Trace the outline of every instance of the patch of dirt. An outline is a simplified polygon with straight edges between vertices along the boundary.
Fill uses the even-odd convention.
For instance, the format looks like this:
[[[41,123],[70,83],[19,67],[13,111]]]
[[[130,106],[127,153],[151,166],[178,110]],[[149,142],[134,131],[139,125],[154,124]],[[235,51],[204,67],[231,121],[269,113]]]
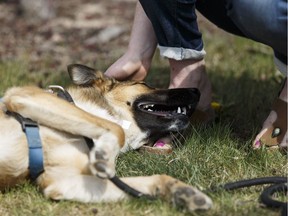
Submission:
[[[66,64],[75,63],[94,64],[100,61],[109,62],[118,57],[124,52],[127,47],[128,42],[133,19],[136,0],[85,0],[53,1],[54,17],[48,20],[42,19],[36,15],[38,8],[31,10],[24,9],[20,5],[20,0],[0,1],[0,21],[1,25],[0,32],[1,37],[0,54],[0,61],[15,60],[22,60],[27,61],[32,71],[40,71],[44,69],[53,69],[66,68]],[[52,1],[50,0],[41,0],[44,1]]]

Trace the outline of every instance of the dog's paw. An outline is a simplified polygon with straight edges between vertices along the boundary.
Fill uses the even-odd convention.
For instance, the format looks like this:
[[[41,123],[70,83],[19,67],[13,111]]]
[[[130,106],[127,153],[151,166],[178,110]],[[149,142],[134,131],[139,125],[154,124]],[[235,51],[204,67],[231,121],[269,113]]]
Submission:
[[[90,152],[90,169],[93,175],[95,175],[101,178],[110,178],[114,176],[115,174],[115,166],[113,163],[109,162],[109,158],[108,154],[104,151],[98,149],[98,150],[94,147]]]
[[[212,200],[206,195],[195,188],[192,187],[187,185],[186,186],[180,185],[182,186],[175,186],[175,187],[171,189],[172,195],[172,202],[175,207],[178,207],[183,208],[190,212],[192,212],[199,209],[204,210],[210,209],[212,206]]]
[[[117,137],[114,134],[110,133],[104,133],[98,140],[94,140],[95,145],[90,152],[90,169],[92,173],[93,174],[101,178],[110,178],[114,176],[115,174],[115,163],[116,157],[120,150]]]

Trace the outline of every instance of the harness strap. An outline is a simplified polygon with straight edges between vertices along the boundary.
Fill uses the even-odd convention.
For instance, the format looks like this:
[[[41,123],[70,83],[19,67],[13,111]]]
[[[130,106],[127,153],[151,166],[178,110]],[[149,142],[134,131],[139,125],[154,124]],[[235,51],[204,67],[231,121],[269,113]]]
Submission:
[[[30,177],[32,181],[35,181],[40,174],[44,171],[43,158],[43,152],[41,140],[39,132],[39,128],[37,123],[28,118],[25,118],[19,114],[7,111],[6,114],[13,116],[21,125],[23,132],[25,133],[29,149],[29,171]]]
[[[25,118],[19,114],[14,112],[6,111],[6,114],[14,117],[21,125],[23,132],[25,133],[29,149],[29,170],[30,180],[35,181],[40,174],[44,171],[43,156],[43,152],[41,140],[39,132],[39,128],[38,123],[28,118]],[[50,86],[50,89],[59,89],[61,90],[57,92],[57,96],[71,103],[74,103],[72,98],[68,92],[63,88],[59,86]],[[90,150],[94,145],[94,143],[92,139],[84,137],[88,147],[89,147]],[[2,98],[0,98],[0,102],[2,102]]]
[[[39,128],[37,124],[34,126],[30,125],[25,127],[25,132],[29,147],[29,164],[30,176],[33,182],[34,181],[35,181],[40,174],[44,171],[43,158],[43,154],[42,145],[39,133]]]

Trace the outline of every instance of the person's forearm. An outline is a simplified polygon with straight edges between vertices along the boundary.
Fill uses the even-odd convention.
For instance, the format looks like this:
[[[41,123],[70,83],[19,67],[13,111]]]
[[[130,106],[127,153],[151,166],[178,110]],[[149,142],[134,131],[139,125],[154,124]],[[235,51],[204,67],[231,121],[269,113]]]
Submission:
[[[128,52],[129,51],[137,53],[141,53],[142,57],[146,57],[151,56],[153,55],[157,44],[157,40],[154,32],[153,27],[149,19],[145,13],[140,3],[141,2],[137,2],[135,16],[132,28],[131,36],[128,48]]]

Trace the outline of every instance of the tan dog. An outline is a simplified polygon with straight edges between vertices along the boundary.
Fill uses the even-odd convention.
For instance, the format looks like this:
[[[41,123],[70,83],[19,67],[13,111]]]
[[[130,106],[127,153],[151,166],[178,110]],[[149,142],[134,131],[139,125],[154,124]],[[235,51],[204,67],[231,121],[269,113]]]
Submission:
[[[64,199],[85,202],[100,202],[117,201],[131,197],[117,187],[107,179],[115,175],[115,160],[120,151],[124,152],[130,149],[137,149],[148,142],[152,142],[174,131],[184,129],[188,124],[189,115],[193,112],[199,98],[198,89],[157,90],[149,87],[142,82],[127,81],[119,82],[111,78],[105,77],[102,73],[81,65],[70,65],[68,71],[70,76],[76,86],[67,89],[76,104],[74,105],[42,89],[35,87],[14,87],[7,91],[0,104],[0,189],[8,188],[20,183],[29,176],[28,153],[27,141],[19,123],[14,117],[7,115],[7,111],[19,113],[24,117],[34,120],[39,124],[41,140],[43,145],[44,171],[36,180],[46,197],[56,200]],[[152,176],[120,178],[124,182],[143,193],[164,198],[191,211],[198,209],[209,209],[212,204],[211,199],[198,190],[178,180],[166,175],[154,175]],[[88,137],[94,140],[95,145],[91,150],[87,146],[83,137]]]

